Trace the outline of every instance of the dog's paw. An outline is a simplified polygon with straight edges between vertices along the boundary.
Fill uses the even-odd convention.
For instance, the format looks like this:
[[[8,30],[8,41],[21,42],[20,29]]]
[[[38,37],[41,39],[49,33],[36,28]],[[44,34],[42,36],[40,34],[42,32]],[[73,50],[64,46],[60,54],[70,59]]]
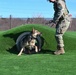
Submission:
[[[38,50],[41,51],[41,49]]]
[[[35,50],[35,52],[38,52],[38,50]]]
[[[19,56],[21,56],[21,54],[16,55]]]

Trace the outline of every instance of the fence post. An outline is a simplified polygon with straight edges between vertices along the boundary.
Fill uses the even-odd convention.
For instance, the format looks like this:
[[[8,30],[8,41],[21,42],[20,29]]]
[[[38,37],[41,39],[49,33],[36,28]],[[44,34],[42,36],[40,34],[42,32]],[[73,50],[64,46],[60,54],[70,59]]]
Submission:
[[[12,22],[11,24],[12,16],[10,14],[10,30],[12,27]]]

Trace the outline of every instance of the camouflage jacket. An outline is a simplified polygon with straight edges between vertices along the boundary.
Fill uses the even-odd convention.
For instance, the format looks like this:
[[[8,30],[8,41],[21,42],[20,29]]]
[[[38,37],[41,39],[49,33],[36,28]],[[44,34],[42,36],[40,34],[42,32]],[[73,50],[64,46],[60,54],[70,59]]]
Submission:
[[[56,24],[59,20],[59,19],[63,17],[64,19],[67,14],[68,16],[69,11],[67,9],[66,4],[64,0],[56,0],[56,2],[54,4],[54,12],[55,10],[53,20]]]

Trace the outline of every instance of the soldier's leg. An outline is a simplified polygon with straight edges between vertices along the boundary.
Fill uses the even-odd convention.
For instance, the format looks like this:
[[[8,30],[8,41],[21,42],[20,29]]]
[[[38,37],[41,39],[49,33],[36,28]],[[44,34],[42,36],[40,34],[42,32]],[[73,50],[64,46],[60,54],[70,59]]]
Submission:
[[[64,34],[58,34],[58,32],[55,36],[57,43],[57,49],[64,47],[63,35]]]
[[[56,34],[55,38],[56,36],[57,46],[57,50],[53,53],[57,55],[64,54],[65,53],[64,48],[64,43],[63,38],[63,34]]]
[[[65,33],[69,26],[70,22],[66,20],[62,20],[64,21],[59,22],[57,27],[56,28],[56,33],[55,37],[57,42],[57,51],[56,51],[53,53],[57,55],[64,54],[65,53],[64,48],[64,47],[63,34]]]

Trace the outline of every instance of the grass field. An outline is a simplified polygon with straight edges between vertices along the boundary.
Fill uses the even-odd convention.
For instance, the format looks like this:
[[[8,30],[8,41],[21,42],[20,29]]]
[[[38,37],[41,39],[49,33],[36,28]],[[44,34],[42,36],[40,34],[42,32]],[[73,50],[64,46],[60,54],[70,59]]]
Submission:
[[[69,32],[69,31],[65,33],[64,37],[65,45],[65,49],[66,53],[63,55],[53,55],[52,52],[56,50],[56,42],[54,37],[55,33],[55,29],[47,27],[48,26],[38,25],[24,25],[17,27],[10,30],[4,31],[0,31],[0,75],[76,75],[75,70],[76,72],[76,32]],[[18,53],[15,43],[17,39],[20,34],[26,31],[31,31],[32,29],[33,28],[34,28],[40,31],[41,33],[42,31],[42,36],[44,43],[42,48],[42,52],[38,54],[30,54],[32,55],[23,54],[22,56],[18,57],[17,55]]]

